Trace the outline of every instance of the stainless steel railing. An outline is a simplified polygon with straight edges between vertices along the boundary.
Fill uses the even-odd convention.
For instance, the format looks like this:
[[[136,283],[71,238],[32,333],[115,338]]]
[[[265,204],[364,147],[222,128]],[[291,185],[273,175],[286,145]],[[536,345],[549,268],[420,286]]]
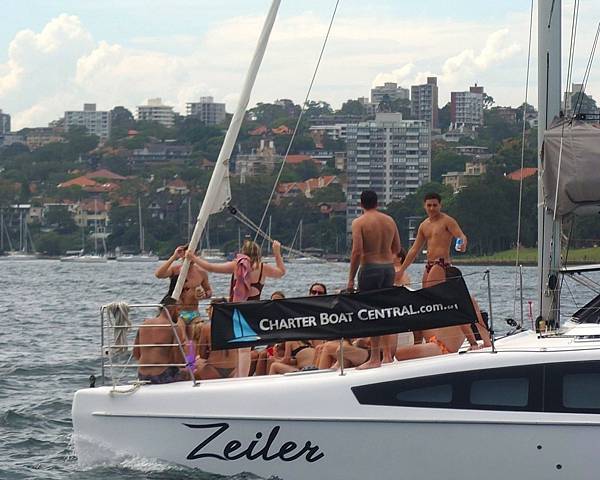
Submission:
[[[181,355],[185,359],[185,347],[167,308],[161,304],[128,304],[122,303],[118,305],[127,310],[126,324],[116,324],[117,316],[110,312],[115,309],[115,304],[103,305],[100,310],[101,349],[100,351],[101,363],[102,385],[106,385],[107,371],[110,376],[113,390],[116,390],[117,385],[122,384],[126,372],[141,367],[170,367],[187,368],[192,382],[196,386],[193,369],[187,363],[157,364],[141,364],[133,361],[133,347],[145,348],[150,347],[177,347]],[[139,329],[151,327],[155,328],[160,326],[171,327],[176,343],[166,344],[147,344],[135,343],[135,340],[129,341],[131,334],[135,337]],[[145,318],[138,322],[131,322],[129,313],[152,308],[157,309],[166,316],[168,322],[163,325],[144,325]],[[124,354],[128,354],[128,358],[124,362],[122,359]],[[129,379],[136,383],[140,383],[135,379]],[[121,338],[121,342],[116,342],[117,338]]]

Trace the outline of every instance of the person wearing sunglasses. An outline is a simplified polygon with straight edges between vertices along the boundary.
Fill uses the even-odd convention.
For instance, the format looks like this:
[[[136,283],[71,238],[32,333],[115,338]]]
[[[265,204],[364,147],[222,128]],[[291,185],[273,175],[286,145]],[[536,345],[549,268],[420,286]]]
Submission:
[[[326,286],[322,283],[318,282],[315,282],[310,286],[309,291],[309,296],[314,296],[325,295],[327,294],[327,290]]]

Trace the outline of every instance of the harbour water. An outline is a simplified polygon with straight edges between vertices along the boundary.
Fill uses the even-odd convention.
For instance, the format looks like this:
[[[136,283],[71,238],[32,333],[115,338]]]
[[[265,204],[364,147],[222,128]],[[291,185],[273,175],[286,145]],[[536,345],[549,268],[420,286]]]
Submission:
[[[71,445],[71,404],[74,391],[88,386],[88,376],[99,373],[99,306],[117,300],[133,303],[156,303],[166,293],[167,282],[153,277],[154,264],[141,263],[67,264],[49,260],[25,262],[3,261],[0,265],[0,317],[3,323],[0,335],[0,479],[209,479],[224,478],[148,459],[130,459],[115,465],[81,467],[73,455]],[[348,264],[291,264],[284,279],[266,282],[265,299],[273,290],[282,290],[289,296],[305,295],[311,282],[322,281],[332,290],[345,287]],[[508,329],[504,319],[514,316],[518,321],[521,309],[514,302],[515,267],[490,267],[492,290],[491,297],[496,331],[500,335]],[[489,310],[487,282],[484,278],[485,267],[461,267],[471,292],[479,301],[483,310]],[[571,282],[565,286],[563,298],[563,312],[570,313],[593,297],[590,291]],[[523,270],[523,297],[525,301],[525,324],[529,322],[527,312],[528,300],[536,302],[535,288],[536,268],[526,266]],[[228,278],[224,275],[212,275],[211,280],[216,296],[228,293]],[[419,282],[422,265],[412,265],[409,270],[410,277]],[[241,475],[234,478],[258,478],[251,475]],[[600,281],[600,275],[594,274],[595,281]]]

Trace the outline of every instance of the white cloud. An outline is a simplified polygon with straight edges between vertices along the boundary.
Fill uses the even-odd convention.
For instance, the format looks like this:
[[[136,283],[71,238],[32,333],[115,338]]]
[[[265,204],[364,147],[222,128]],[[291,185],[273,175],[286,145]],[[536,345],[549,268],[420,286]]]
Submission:
[[[94,38],[76,16],[63,14],[51,20],[40,32],[25,30],[17,33],[9,45],[7,62],[0,64],[0,108],[12,114],[14,127],[42,125],[61,116],[65,110],[80,108],[84,102],[97,103],[99,109],[109,109],[116,105],[123,105],[132,110],[148,98],[159,97],[179,111],[184,111],[185,103],[206,95],[213,95],[216,101],[226,101],[228,111],[233,111],[263,20],[263,16],[245,16],[228,19],[197,35],[149,36],[131,38],[121,44]],[[481,22],[454,20],[415,21],[411,18],[364,16],[354,18],[340,14],[333,27],[311,97],[325,100],[337,107],[349,98],[368,95],[371,87],[385,81],[394,81],[405,87],[425,81],[426,76],[437,76],[440,89],[440,107],[447,101],[451,90],[464,90],[477,81],[500,104],[519,104],[524,94],[529,13],[517,12],[505,18]],[[250,103],[271,101],[277,98],[291,98],[298,103],[303,100],[328,26],[327,20],[311,11],[291,16],[282,15],[277,20]],[[580,55],[575,72],[583,65],[591,34],[581,28]],[[593,77],[587,90],[593,93]],[[532,89],[529,97],[536,99]]]

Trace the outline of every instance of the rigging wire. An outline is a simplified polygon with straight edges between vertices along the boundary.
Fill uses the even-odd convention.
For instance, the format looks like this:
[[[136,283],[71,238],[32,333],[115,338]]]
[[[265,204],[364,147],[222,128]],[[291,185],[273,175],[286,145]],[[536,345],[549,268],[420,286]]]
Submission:
[[[523,105],[522,124],[523,122],[522,131],[521,165],[521,172],[523,172],[524,165],[526,122],[530,68],[532,37],[534,6],[534,0],[531,0],[529,32],[527,63],[526,75],[525,98]],[[523,175],[521,175],[519,186],[518,218],[517,227],[517,240],[516,249],[515,272],[514,297],[513,300],[513,318],[516,317],[517,290],[517,277],[519,273],[520,248],[521,242],[521,231],[522,209],[523,188],[524,180]]]
[[[565,250],[563,265],[566,266],[568,265],[568,257],[575,224],[575,218],[574,214],[571,218],[571,222]],[[561,292],[564,284],[565,278],[564,274],[560,276],[560,282],[558,288],[558,292]],[[555,295],[553,301],[554,302],[560,302],[560,295]],[[551,308],[558,308],[559,304],[557,305],[552,305]],[[559,312],[560,315],[560,309]]]
[[[329,37],[337,11],[340,0],[336,0],[334,8],[326,34],[320,52],[307,92],[300,112],[289,143],[271,192],[260,221],[258,225],[258,229],[261,229],[270,206],[274,194],[280,179],[290,151],[294,141],[304,113],[306,109],[308,102],[318,71]],[[254,241],[256,241],[258,237],[258,230],[257,232]]]
[[[571,33],[568,64],[567,71],[567,78],[565,84],[565,93],[564,97],[565,103],[565,108],[566,110],[567,96],[568,90],[572,80],[572,75],[574,56],[576,39],[578,20],[579,4],[579,0],[575,0],[573,8],[573,15],[571,29]]]
[[[247,216],[237,208],[230,205],[229,208],[230,213],[235,217],[252,232],[255,232],[255,241],[259,236],[264,239],[270,242],[274,241],[272,237],[268,233],[263,230]],[[307,257],[319,262],[320,263],[324,263],[333,264],[325,259],[312,255],[307,254],[296,249],[282,245],[282,249],[286,250],[290,254]],[[334,262],[333,265],[342,266]]]
[[[586,89],[594,58],[600,32],[600,23],[599,21],[595,36],[595,37],[590,54],[584,75],[582,88],[578,97],[576,105],[574,109],[574,114],[576,115],[580,113],[581,108],[583,104],[583,96]]]

